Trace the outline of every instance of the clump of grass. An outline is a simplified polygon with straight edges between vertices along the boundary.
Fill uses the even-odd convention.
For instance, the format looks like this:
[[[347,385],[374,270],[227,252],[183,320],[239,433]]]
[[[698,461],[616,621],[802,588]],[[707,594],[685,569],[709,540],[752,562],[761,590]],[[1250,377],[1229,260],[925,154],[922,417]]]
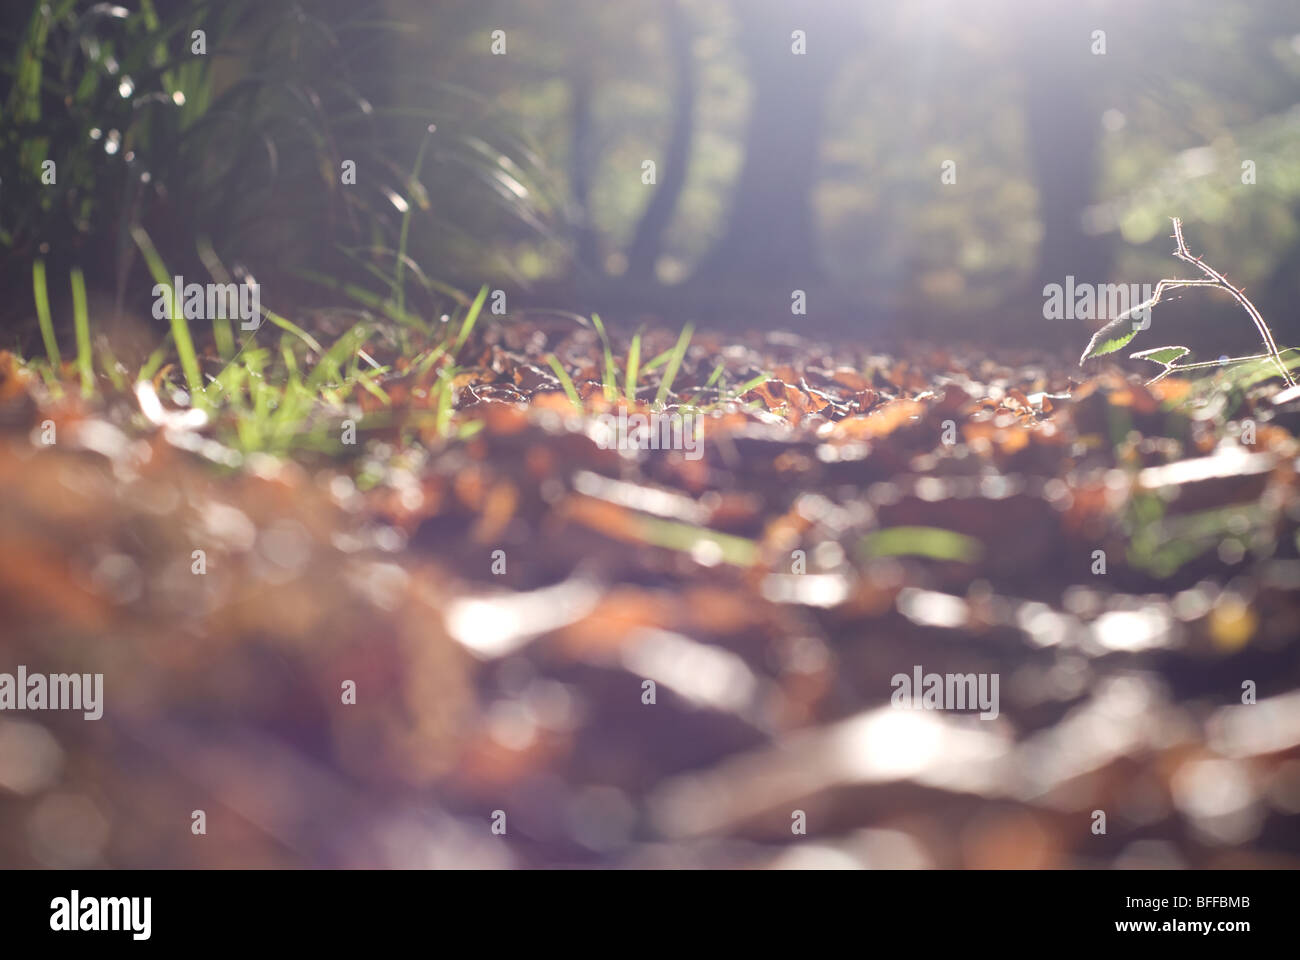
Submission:
[[[283,455],[297,449],[342,453],[340,423],[354,417],[359,396],[368,395],[382,407],[358,418],[357,428],[390,426],[393,399],[382,383],[391,367],[377,363],[364,348],[380,321],[368,312],[328,346],[290,320],[262,305],[262,322],[236,346],[233,339],[223,348],[214,328],[213,344],[224,366],[204,384],[199,353],[162,258],[146,233],[138,228],[132,232],[153,276],[171,307],[170,328],[157,347],[136,371],[124,370],[105,344],[101,357],[107,378],[96,380],[89,313],[83,274],[75,269],[71,277],[78,374],[83,396],[92,397],[104,386],[126,393],[133,383],[148,382],[161,394],[175,362],[196,406],[208,414],[215,436],[241,453],[264,452]],[[440,364],[428,409],[412,419],[429,421],[438,437],[470,436],[483,425],[468,423],[453,431],[456,367],[451,361],[470,338],[489,291],[485,285],[454,327],[448,327],[437,342],[426,345],[409,371],[420,379]],[[31,361],[55,394],[61,394],[62,365],[49,304],[45,263],[39,261],[33,271],[34,298],[47,356],[46,361]],[[213,254],[204,260],[215,276],[225,273]],[[576,401],[576,390],[565,376],[566,389]]]
[[[219,360],[220,372],[205,374],[200,353],[163,259],[146,231],[136,226],[131,233],[170,308],[169,330],[147,360],[134,371],[123,368],[105,343],[99,356],[106,376],[97,379],[84,277],[79,270],[72,273],[74,324],[77,344],[76,367],[83,396],[92,397],[105,388],[125,392],[141,381],[149,382],[157,393],[166,397],[177,377],[189,390],[192,405],[204,412],[213,437],[239,453],[265,452],[283,456],[297,450],[343,453],[340,424],[353,419],[358,430],[427,428],[426,436],[450,439],[470,437],[484,426],[481,421],[455,422],[456,383],[463,370],[457,363],[482,314],[490,288],[484,284],[473,298],[458,293],[464,308],[455,321],[416,335],[427,338],[401,350],[412,361],[400,365],[418,397],[428,397],[425,404],[394,411],[394,395],[384,383],[392,368],[377,362],[367,350],[371,337],[386,330],[379,311],[349,310],[360,317],[329,344],[263,304],[259,324],[236,342],[233,327],[227,326],[228,340],[214,324],[207,361]],[[663,406],[672,394],[694,335],[693,324],[685,324],[672,347],[642,365],[642,333],[632,336],[622,371],[614,360],[609,336],[598,315],[591,320],[601,340],[604,365],[602,387],[606,396],[635,404],[644,372],[661,371],[653,404]],[[33,269],[34,296],[49,361],[35,364],[55,392],[59,392],[63,374],[50,310],[45,264]],[[582,396],[559,358],[553,352],[544,357],[572,406],[583,409]],[[200,241],[200,259],[218,282],[228,282],[230,276],[210,246]],[[748,383],[720,392],[715,404],[725,403],[766,379],[762,373]],[[707,389],[724,379],[725,368],[719,363],[708,380]]]

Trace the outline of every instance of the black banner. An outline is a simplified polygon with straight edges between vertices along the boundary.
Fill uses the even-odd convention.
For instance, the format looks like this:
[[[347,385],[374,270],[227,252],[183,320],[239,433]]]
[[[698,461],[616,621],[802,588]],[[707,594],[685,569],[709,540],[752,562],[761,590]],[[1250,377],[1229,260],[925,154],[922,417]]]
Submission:
[[[1277,938],[1292,927],[1283,914],[1292,899],[1292,877],[1284,872],[746,872],[537,872],[289,871],[8,872],[0,875],[6,944],[147,947],[280,945],[337,948],[431,935],[434,949],[449,937],[480,936],[493,947],[515,932],[527,936],[561,928],[579,936],[686,937],[744,941],[754,938],[847,936],[858,942],[982,948],[1003,944],[1135,943],[1184,949],[1192,940],[1228,950],[1256,936]]]

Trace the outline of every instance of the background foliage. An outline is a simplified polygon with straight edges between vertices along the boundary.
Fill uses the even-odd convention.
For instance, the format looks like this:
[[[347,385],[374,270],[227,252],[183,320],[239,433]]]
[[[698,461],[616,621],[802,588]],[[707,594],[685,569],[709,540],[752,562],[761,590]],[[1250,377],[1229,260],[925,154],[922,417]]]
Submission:
[[[0,122],[0,238],[13,252],[8,279],[23,284],[38,250],[83,266],[94,284],[122,286],[134,259],[128,224],[143,222],[171,261],[192,256],[196,235],[263,278],[282,272],[286,299],[300,268],[388,288],[405,218],[410,282],[432,295],[421,306],[436,314],[440,286],[507,286],[527,303],[602,310],[616,319],[683,311],[714,323],[786,322],[790,288],[817,290],[807,325],[842,331],[918,325],[941,330],[1000,328],[1039,339],[1078,339],[1080,328],[1050,329],[1037,318],[1043,282],[1153,282],[1167,270],[1167,217],[1181,215],[1195,246],[1247,286],[1288,342],[1300,280],[1300,10],[1284,0],[1250,3],[1089,0],[1064,12],[1014,0],[864,4],[819,0],[795,8],[771,0],[451,1],[432,6],[410,0],[347,4],[332,0],[147,0],[118,5],[65,1],[13,5],[1,42],[13,77]],[[39,161],[59,159],[58,188],[39,185]],[[210,53],[194,58],[187,38],[202,25]],[[790,30],[807,32],[807,58],[791,57]],[[340,185],[340,163],[358,162],[357,186]],[[491,55],[491,32],[505,30],[507,54]],[[645,159],[659,165],[654,187],[640,181]],[[939,182],[944,161],[956,163],[957,183]],[[1242,161],[1254,161],[1258,182],[1242,184]],[[1093,54],[1096,29],[1106,31],[1106,54]],[[419,178],[411,175],[432,121]],[[1211,329],[1227,316],[1206,311]]]

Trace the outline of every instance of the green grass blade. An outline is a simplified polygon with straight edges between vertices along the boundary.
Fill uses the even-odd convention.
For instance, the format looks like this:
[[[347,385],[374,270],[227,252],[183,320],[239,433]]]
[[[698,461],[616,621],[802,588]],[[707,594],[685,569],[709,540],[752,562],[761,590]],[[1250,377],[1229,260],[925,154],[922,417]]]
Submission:
[[[718,382],[724,371],[725,367],[724,363],[719,362],[715,367],[703,387],[693,395],[687,403],[688,406],[695,406],[703,392],[711,387]]]
[[[232,278],[221,262],[209,238],[201,235],[196,241],[196,252],[214,281],[221,284],[228,284],[232,282]],[[224,361],[230,362],[238,353],[231,318],[220,318],[213,315],[212,320],[214,341],[219,355]]]
[[[136,381],[151,381],[165,360],[168,345],[172,335],[169,331],[160,344],[150,355],[146,362],[137,373]]]
[[[457,354],[462,346],[468,338],[477,320],[488,294],[488,286],[484,284],[470,306],[463,321],[452,350],[453,356]]]
[[[220,318],[213,316],[212,321],[214,341],[219,355],[223,360],[231,360],[237,352],[232,324],[229,318]]]
[[[416,376],[423,376],[446,352],[446,348],[445,344],[440,344],[415,361],[412,365],[412,370]]]
[[[99,347],[100,367],[112,383],[115,390],[121,392],[125,390],[127,385],[121,369],[119,371],[119,362],[108,343],[106,338],[102,338]]]
[[[686,552],[696,551],[702,544],[713,544],[719,549],[723,562],[742,567],[753,566],[760,558],[761,552],[757,543],[752,540],[677,521],[664,520],[656,517],[640,517],[639,534],[644,541],[664,548]]]
[[[661,353],[643,365],[640,372],[647,374],[668,362],[671,358],[673,351],[672,348]]]
[[[553,353],[546,356],[546,359],[559,380],[570,402],[577,407],[581,407],[581,400],[570,377]]]
[[[729,394],[729,398],[732,399],[739,397],[767,381],[771,376],[767,373],[761,373],[742,384],[734,388]]]
[[[607,402],[613,402],[617,395],[618,387],[617,369],[614,364],[611,345],[604,326],[598,315],[594,313],[590,317],[603,345],[605,369],[602,381],[604,396]]]
[[[172,280],[152,241],[145,230],[137,224],[131,227],[132,236],[140,250],[156,283],[164,287],[169,306],[169,314],[174,343],[191,394],[197,399],[203,395],[202,374],[183,309],[176,301]]]
[[[457,431],[457,439],[462,440],[466,440],[472,437],[482,430],[486,424],[486,420],[480,419],[467,421],[461,424]]]
[[[629,403],[634,403],[636,399],[636,390],[639,368],[641,342],[641,337],[639,333],[633,336],[629,350],[626,367],[626,397]]]
[[[61,399],[64,395],[60,382],[56,377],[51,367],[47,364],[42,364],[38,369],[51,395],[57,399]]]
[[[48,359],[57,372],[61,364],[61,358],[54,332],[48,297],[45,261],[37,259],[33,264],[33,282],[35,302],[38,319]]]
[[[399,243],[393,282],[393,294],[397,309],[400,314],[405,314],[404,271],[411,215],[413,206],[418,203],[424,189],[419,180],[426,150],[435,128],[430,125],[420,145],[409,183],[411,197],[405,201],[405,208],[402,212]]]
[[[396,302],[391,299],[387,300],[371,291],[352,283],[341,283],[334,278],[311,270],[299,269],[289,272],[293,275],[341,293],[360,305],[385,315],[400,324],[427,331],[428,327],[420,317],[407,311],[398,309]],[[368,271],[385,280],[391,288],[392,279],[384,278],[382,272],[367,266]]]
[[[71,283],[77,352],[77,364],[80,374],[82,397],[90,397],[94,391],[94,374],[86,291],[84,276],[80,268],[73,268],[71,272]]]
[[[662,405],[670,391],[673,382],[683,361],[693,333],[693,325],[688,322],[683,328],[675,345],[672,349],[668,365],[662,377],[655,399],[656,405]]]
[[[435,427],[438,435],[445,437],[449,430],[454,410],[453,380],[457,371],[453,368],[440,373],[435,414]]]
[[[365,323],[359,323],[340,337],[319,359],[316,365],[307,378],[306,387],[310,390],[316,390],[322,386],[327,376],[331,376],[338,380],[342,381],[342,366],[361,346],[365,339],[367,331]]]
[[[372,377],[366,373],[359,371],[356,375],[357,382],[366,390],[378,399],[386,406],[391,406],[391,398],[378,384],[374,383]]]
[[[978,559],[982,552],[982,544],[979,540],[947,529],[924,526],[898,526],[875,531],[862,538],[861,549],[866,555],[872,557],[901,556],[920,556],[934,559],[972,563]]]
[[[267,319],[277,326],[298,338],[317,354],[322,355],[326,352],[324,347],[313,337],[303,329],[285,318],[266,308],[262,308],[262,312]]]

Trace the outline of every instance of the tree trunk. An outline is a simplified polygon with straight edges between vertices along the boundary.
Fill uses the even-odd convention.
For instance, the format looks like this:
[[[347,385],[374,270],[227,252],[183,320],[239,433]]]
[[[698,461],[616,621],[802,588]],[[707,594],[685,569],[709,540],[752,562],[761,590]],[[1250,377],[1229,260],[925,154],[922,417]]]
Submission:
[[[1039,291],[1047,283],[1065,284],[1067,274],[1075,276],[1076,282],[1107,283],[1113,252],[1110,237],[1086,233],[1083,222],[1084,211],[1094,202],[1098,169],[1098,145],[1101,135],[1100,110],[1090,91],[1106,64],[1106,55],[1092,54],[1091,25],[1087,17],[1068,16],[1064,22],[1056,8],[1035,13],[1029,11],[1021,51],[1028,150],[1039,197],[1039,210],[1043,231],[1033,279]]]
[[[657,184],[638,226],[628,252],[627,279],[636,285],[655,281],[655,265],[662,248],[663,235],[673,216],[686,181],[694,135],[694,117],[696,97],[696,76],[692,48],[693,36],[690,23],[677,0],[663,0],[663,5],[669,50],[674,69],[676,87],[672,107],[672,127],[662,166],[663,180]]]
[[[572,205],[570,215],[575,237],[575,260],[578,270],[598,274],[602,272],[599,257],[597,238],[590,211],[591,168],[594,155],[592,111],[592,80],[590,70],[585,64],[578,64],[570,84],[571,96],[570,187]]]
[[[795,6],[773,0],[746,0],[734,4],[740,25],[739,36],[753,88],[752,109],[745,138],[744,160],[723,234],[697,269],[694,282],[716,288],[739,284],[748,292],[805,289],[819,276],[812,197],[818,170],[824,99],[837,70],[848,50],[849,21],[845,4],[826,0]],[[792,31],[805,30],[808,51],[801,55],[792,51]]]

